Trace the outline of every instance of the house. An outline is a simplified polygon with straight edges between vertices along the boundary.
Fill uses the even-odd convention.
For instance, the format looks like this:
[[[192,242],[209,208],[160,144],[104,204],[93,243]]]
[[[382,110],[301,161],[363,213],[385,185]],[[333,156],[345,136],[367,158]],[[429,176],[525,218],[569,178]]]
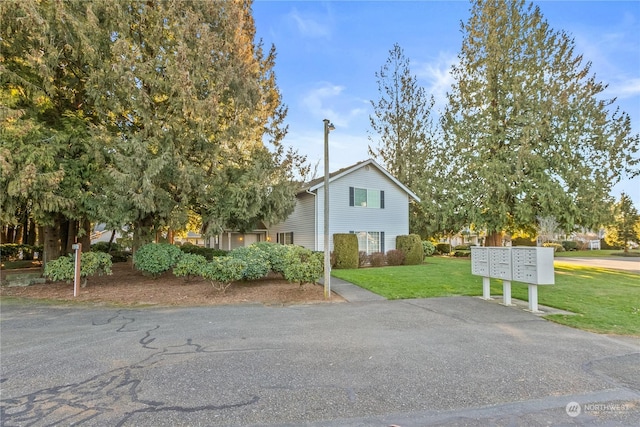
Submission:
[[[384,252],[395,248],[396,236],[409,234],[409,205],[412,201],[419,202],[420,198],[373,160],[369,159],[329,174],[329,224],[330,246],[333,247],[333,233],[357,233],[359,243],[359,250],[367,253]],[[303,185],[296,197],[296,203],[293,213],[283,222],[276,224],[260,224],[258,228],[246,233],[227,230],[211,238],[206,246],[227,250],[250,245],[262,241],[268,241],[284,244],[296,244],[315,251],[324,251],[324,176]]]
[[[396,236],[409,234],[409,205],[412,201],[419,202],[420,198],[373,160],[370,159],[331,173],[329,179],[329,225],[330,247],[333,248],[333,233],[357,233],[359,243],[359,250],[370,254],[376,252],[385,252],[396,248]],[[297,195],[297,201],[294,211],[284,222],[267,227],[266,240],[284,244],[295,244],[317,251],[324,251],[324,176],[305,184]]]

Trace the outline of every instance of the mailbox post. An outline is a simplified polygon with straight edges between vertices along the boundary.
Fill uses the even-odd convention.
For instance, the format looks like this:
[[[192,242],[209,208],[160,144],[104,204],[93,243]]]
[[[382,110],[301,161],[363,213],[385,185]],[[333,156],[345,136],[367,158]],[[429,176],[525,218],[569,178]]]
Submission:
[[[74,264],[75,269],[74,276],[74,297],[78,297],[79,291],[81,276],[80,271],[81,273],[81,263],[82,243],[77,243],[72,245],[72,249],[76,250],[75,251]]]

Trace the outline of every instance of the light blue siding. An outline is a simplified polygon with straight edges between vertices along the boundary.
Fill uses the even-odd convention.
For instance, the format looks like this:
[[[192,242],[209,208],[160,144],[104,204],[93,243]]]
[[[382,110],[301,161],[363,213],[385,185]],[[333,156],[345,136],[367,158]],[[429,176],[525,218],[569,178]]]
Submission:
[[[384,252],[395,249],[397,235],[406,235],[409,231],[409,194],[375,166],[371,164],[357,168],[349,173],[332,179],[329,186],[329,212],[330,247],[333,248],[333,233],[348,233],[353,231],[384,232]],[[294,244],[301,245],[316,251],[324,251],[324,188],[321,184],[312,194],[308,192],[299,194],[294,212],[284,222],[270,226],[268,234],[271,241],[276,242],[277,233],[294,232]],[[373,208],[357,206],[349,206],[349,187],[380,191],[384,191],[384,208]]]
[[[365,166],[339,178],[331,182],[329,188],[330,216],[329,225],[331,236],[336,233],[347,233],[353,231],[383,231],[385,234],[384,251],[395,249],[396,236],[408,234],[409,230],[409,195],[389,179],[374,166]],[[384,191],[384,208],[373,208],[357,206],[349,206],[349,187],[361,188]],[[319,211],[322,213],[324,197],[319,197],[318,201]],[[323,222],[320,218],[319,229],[323,229]],[[324,250],[322,240],[319,250]],[[323,188],[318,191],[323,195]],[[331,240],[330,246],[333,247],[333,241]]]
[[[316,247],[316,230],[315,221],[316,215],[315,210],[316,206],[315,199],[315,195],[308,193],[302,193],[298,195],[294,212],[283,222],[269,227],[268,236],[271,242],[277,242],[277,233],[284,233],[293,232],[293,243],[313,250],[318,250]]]

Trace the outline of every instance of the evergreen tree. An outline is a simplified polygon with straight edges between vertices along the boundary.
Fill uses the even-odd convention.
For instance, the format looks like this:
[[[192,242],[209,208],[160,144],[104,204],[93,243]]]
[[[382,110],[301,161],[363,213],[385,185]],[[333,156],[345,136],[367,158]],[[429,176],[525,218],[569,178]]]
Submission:
[[[255,30],[249,2],[234,1],[220,2],[146,1],[142,2],[103,4],[107,19],[103,37],[111,39],[111,65],[94,74],[89,82],[98,107],[109,120],[98,129],[98,135],[102,137],[113,185],[107,189],[112,211],[121,213],[133,226],[135,248],[151,239],[161,227],[185,225],[191,209],[203,216],[205,231],[228,226],[238,218],[258,220],[268,194],[286,197],[277,202],[285,207],[279,216],[290,212],[293,206],[293,190],[283,194],[271,190],[276,187],[292,188],[286,168],[293,165],[276,162],[282,152],[279,144],[286,131],[281,125],[285,114],[272,70],[275,54],[273,49],[264,58],[261,45],[254,43]],[[271,137],[276,153],[265,151],[264,136]]]
[[[563,230],[572,230],[575,224],[592,228],[604,223],[611,202],[610,191],[625,173],[637,173],[637,154],[640,137],[632,134],[629,116],[614,108],[614,100],[603,100],[600,95],[606,86],[590,75],[590,64],[574,52],[574,42],[566,33],[552,30],[544,19],[538,7],[526,6],[524,0],[475,0],[468,23],[462,24],[463,42],[458,64],[453,67],[454,83],[442,122],[450,160],[451,182],[455,184],[471,223],[488,231],[486,245],[500,245],[502,232],[530,228],[538,216],[554,216]]]
[[[611,246],[623,247],[625,252],[628,252],[629,246],[629,242],[639,243],[640,237],[635,229],[640,220],[640,214],[633,204],[631,199],[627,194],[622,193],[619,201],[614,204],[612,208],[613,220],[613,224],[606,228],[605,241]]]
[[[442,223],[434,223],[438,208],[436,195],[440,194],[441,182],[436,171],[438,143],[431,113],[435,102],[433,96],[428,96],[423,88],[418,85],[415,75],[411,74],[410,62],[399,45],[395,44],[389,52],[389,57],[376,75],[380,97],[378,101],[370,101],[375,113],[369,119],[373,131],[369,136],[369,140],[373,141],[379,138],[377,147],[373,148],[369,145],[369,153],[377,159],[395,177],[413,191],[423,200],[422,204],[412,204],[410,218],[410,232],[426,236],[442,229]]]
[[[96,119],[91,103],[86,99],[85,84],[88,70],[83,55],[85,48],[90,45],[83,32],[82,23],[87,3],[79,1],[58,3],[27,0],[1,2],[0,7],[0,19],[3,23],[0,33],[0,106],[2,126],[0,132],[2,164],[0,205],[3,225],[15,223],[17,211],[44,226],[45,262],[71,250],[71,245],[78,237],[88,245],[88,226],[91,213],[90,203],[94,176],[100,172],[95,166],[94,149],[88,130],[88,124]]]
[[[109,0],[52,2],[29,0],[2,2],[0,8],[3,25],[0,35],[2,133],[0,182],[3,225],[18,222],[16,213],[29,209],[33,216],[50,225],[45,253],[54,259],[79,233],[77,223],[86,228],[90,221],[107,222],[111,229],[128,225],[134,232],[134,248],[154,238],[159,230],[185,227],[192,212],[202,215],[206,230],[281,219],[291,212],[295,201],[293,175],[305,159],[280,145],[287,128],[282,124],[286,114],[273,72],[275,48],[264,54],[262,45],[256,41],[250,1],[190,2],[163,0],[114,2]]]

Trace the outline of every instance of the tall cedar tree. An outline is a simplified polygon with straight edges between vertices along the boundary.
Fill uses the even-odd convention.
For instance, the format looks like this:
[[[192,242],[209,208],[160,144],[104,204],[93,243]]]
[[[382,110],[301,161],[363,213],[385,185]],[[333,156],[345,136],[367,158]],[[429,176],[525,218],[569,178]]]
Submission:
[[[279,143],[287,131],[282,122],[286,114],[273,73],[275,49],[264,55],[261,44],[254,44],[255,31],[249,1],[203,2],[149,1],[71,1],[58,3],[27,0],[22,2],[3,2],[0,10],[3,22],[1,67],[2,135],[2,198],[3,225],[14,220],[9,214],[26,204],[38,220],[46,220],[59,228],[61,219],[82,217],[116,226],[129,224],[135,232],[136,246],[149,240],[162,226],[184,227],[193,211],[203,216],[205,227],[214,231],[227,226],[249,227],[259,221],[278,221],[293,210],[294,196],[293,172],[305,160]],[[272,151],[264,145],[263,140],[270,142]]]
[[[99,173],[87,125],[97,119],[84,90],[87,73],[82,53],[90,44],[77,18],[84,15],[87,3],[78,1],[60,3],[25,0],[1,2],[0,7],[0,20],[3,24],[0,30],[0,142],[0,157],[2,165],[0,176],[0,220],[3,226],[10,226],[19,221],[33,230],[35,222],[44,227],[41,236],[45,245],[45,262],[69,250],[78,237],[87,245],[95,182]]]
[[[626,173],[637,173],[638,134],[632,136],[629,117],[617,109],[610,111],[615,100],[602,100],[601,93],[607,87],[590,76],[590,64],[574,53],[574,41],[564,32],[553,31],[544,19],[538,7],[526,6],[524,1],[475,0],[468,23],[462,24],[463,42],[458,64],[451,70],[455,81],[442,122],[450,161],[451,182],[455,183],[469,221],[477,227],[487,229],[487,245],[500,245],[502,232],[530,228],[538,216],[554,216],[563,230],[571,230],[576,225],[594,227],[603,223],[611,203],[610,190]]]
[[[434,104],[434,98],[427,95],[424,89],[418,85],[415,75],[411,74],[409,59],[405,56],[404,51],[398,44],[394,44],[385,63],[376,75],[380,97],[377,101],[370,101],[375,113],[369,117],[372,130],[369,136],[370,142],[379,141],[376,148],[369,147],[369,154],[378,159],[385,168],[401,182],[417,194],[423,200],[422,204],[412,204],[410,216],[410,232],[425,236],[433,233],[432,225],[426,221],[435,217],[433,210],[435,189],[440,187],[437,183],[438,176],[435,172],[438,144],[431,114]]]
[[[254,43],[255,30],[249,1],[208,2],[146,1],[140,2],[105,4],[106,24],[102,37],[111,39],[111,64],[94,73],[88,84],[99,108],[109,119],[96,133],[102,137],[113,185],[106,189],[112,211],[124,215],[134,228],[134,248],[149,240],[162,227],[186,224],[190,209],[202,215],[205,231],[214,232],[226,227],[248,228],[260,221],[277,221],[293,210],[294,187],[291,181],[293,168],[301,160],[295,153],[285,152],[279,142],[287,131],[281,124],[287,110],[282,106],[273,71],[275,52],[273,48],[265,57],[261,45]],[[269,151],[262,142],[266,134],[275,148],[275,153]]]

